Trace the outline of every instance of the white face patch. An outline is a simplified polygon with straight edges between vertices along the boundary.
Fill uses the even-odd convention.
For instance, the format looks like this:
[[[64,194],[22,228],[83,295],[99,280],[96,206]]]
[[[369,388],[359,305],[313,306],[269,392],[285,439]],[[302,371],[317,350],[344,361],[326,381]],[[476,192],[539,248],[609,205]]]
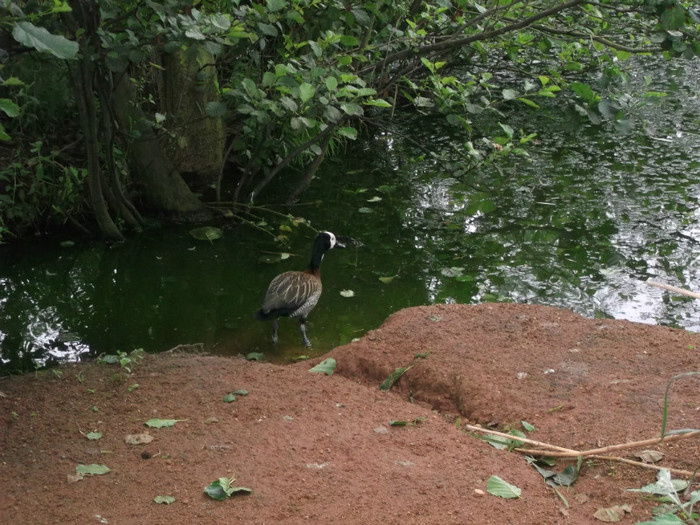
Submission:
[[[323,232],[326,233],[330,238],[330,245],[329,249],[333,249],[336,244],[337,243],[335,235],[332,233],[327,231]]]

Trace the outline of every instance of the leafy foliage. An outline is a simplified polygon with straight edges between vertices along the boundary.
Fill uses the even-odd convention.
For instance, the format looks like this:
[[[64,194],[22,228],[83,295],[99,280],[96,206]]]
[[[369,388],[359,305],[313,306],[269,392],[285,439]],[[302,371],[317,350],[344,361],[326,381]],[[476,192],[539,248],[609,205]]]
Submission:
[[[235,167],[224,184],[231,188],[232,201],[258,200],[275,178],[293,178],[287,198],[293,200],[308,186],[322,159],[358,137],[363,129],[382,126],[383,121],[406,111],[444,120],[454,138],[448,148],[426,148],[426,152],[456,175],[496,162],[508,155],[526,156],[537,134],[508,124],[509,111],[520,105],[538,112],[543,101],[556,98],[583,118],[599,125],[630,126],[625,60],[637,53],[689,58],[700,54],[700,12],[690,0],[635,0],[588,2],[583,0],[482,3],[471,0],[460,2],[400,2],[320,3],[313,0],[280,0],[242,3],[229,0],[206,0],[193,6],[190,0],[97,2],[98,27],[91,33],[76,31],[76,1],[56,0],[53,4],[5,2],[0,24],[27,53],[11,54],[0,81],[0,109],[11,118],[0,130],[0,140],[14,147],[0,150],[6,168],[0,169],[0,191],[6,224],[0,223],[0,235],[46,220],[74,220],[82,218],[87,192],[74,191],[86,181],[84,162],[73,149],[83,139],[74,128],[62,134],[77,110],[84,117],[80,99],[50,94],[53,88],[93,94],[92,81],[98,90],[113,88],[115,76],[127,74],[136,88],[134,103],[145,113],[149,130],[179,141],[178,121],[163,111],[160,58],[179,51],[192,60],[202,48],[212,57],[221,99],[206,102],[205,118],[226,119],[229,129],[228,162]],[[106,125],[99,133],[101,166],[121,183],[139,182],[121,158],[123,148],[109,140],[116,130]],[[44,150],[29,152],[27,144],[50,143],[51,173],[43,180],[30,167],[48,156]],[[40,188],[33,199],[21,198],[15,188]],[[33,76],[31,63],[52,71],[42,78]],[[86,68],[89,78],[75,75],[75,62]],[[33,114],[40,125],[26,127]],[[110,178],[109,186],[115,191],[119,183]],[[140,132],[131,130],[136,141]]]

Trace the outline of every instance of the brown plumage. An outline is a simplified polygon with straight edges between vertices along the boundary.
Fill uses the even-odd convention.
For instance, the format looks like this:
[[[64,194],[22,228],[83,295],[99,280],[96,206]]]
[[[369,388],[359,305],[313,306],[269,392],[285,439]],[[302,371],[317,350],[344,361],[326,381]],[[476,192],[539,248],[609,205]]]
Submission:
[[[262,306],[255,314],[256,318],[264,320],[273,319],[273,341],[277,342],[278,317],[298,318],[304,346],[312,346],[306,335],[306,319],[308,315],[318,302],[322,292],[322,285],[320,275],[320,268],[323,257],[326,252],[336,246],[343,247],[337,240],[333,233],[324,231],[319,234],[314,241],[311,260],[306,271],[289,271],[276,276],[270,283]]]

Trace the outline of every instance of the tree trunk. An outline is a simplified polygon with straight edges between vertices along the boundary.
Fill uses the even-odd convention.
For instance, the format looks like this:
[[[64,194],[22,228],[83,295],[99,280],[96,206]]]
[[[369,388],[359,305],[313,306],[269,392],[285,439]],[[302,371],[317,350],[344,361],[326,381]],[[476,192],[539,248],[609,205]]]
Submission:
[[[189,184],[197,191],[213,187],[217,182],[224,159],[223,155],[226,145],[226,130],[222,118],[209,116],[206,111],[208,103],[220,101],[214,56],[198,43],[190,43],[188,47],[179,49],[175,52],[162,55],[163,68],[158,84],[161,111],[167,115],[166,127],[173,134],[167,139],[166,150],[176,168]]]
[[[123,236],[111,217],[103,192],[99,150],[97,139],[98,134],[97,113],[93,91],[93,71],[88,58],[81,58],[72,76],[74,91],[79,112],[79,118],[85,141],[87,161],[87,178],[91,205],[98,226],[103,236],[110,240],[119,241],[124,240]]]
[[[112,218],[106,201],[100,159],[98,115],[98,110],[95,98],[95,79],[94,50],[98,45],[96,36],[99,25],[99,8],[85,0],[71,0],[72,12],[63,14],[68,26],[77,34],[79,28],[83,28],[83,32],[77,40],[81,50],[81,55],[74,70],[70,74],[78,110],[78,117],[85,141],[87,162],[87,179],[91,206],[101,233],[109,240],[122,241],[124,237]]]
[[[203,206],[184,181],[163,149],[150,123],[140,108],[133,103],[137,97],[127,74],[122,74],[116,84],[114,95],[114,112],[122,134],[122,138],[126,140],[129,163],[134,174],[134,180],[142,185],[144,196],[151,205],[159,210],[171,213],[189,213],[203,210]]]

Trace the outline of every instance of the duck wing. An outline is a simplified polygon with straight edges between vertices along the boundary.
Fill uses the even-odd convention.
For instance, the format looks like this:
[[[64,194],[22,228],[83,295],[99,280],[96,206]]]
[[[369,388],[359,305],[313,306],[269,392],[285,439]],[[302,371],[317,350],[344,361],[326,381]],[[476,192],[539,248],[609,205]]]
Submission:
[[[310,273],[298,271],[289,271],[276,276],[269,285],[261,310],[267,315],[297,317],[307,315],[318,302],[322,291],[321,279]]]

